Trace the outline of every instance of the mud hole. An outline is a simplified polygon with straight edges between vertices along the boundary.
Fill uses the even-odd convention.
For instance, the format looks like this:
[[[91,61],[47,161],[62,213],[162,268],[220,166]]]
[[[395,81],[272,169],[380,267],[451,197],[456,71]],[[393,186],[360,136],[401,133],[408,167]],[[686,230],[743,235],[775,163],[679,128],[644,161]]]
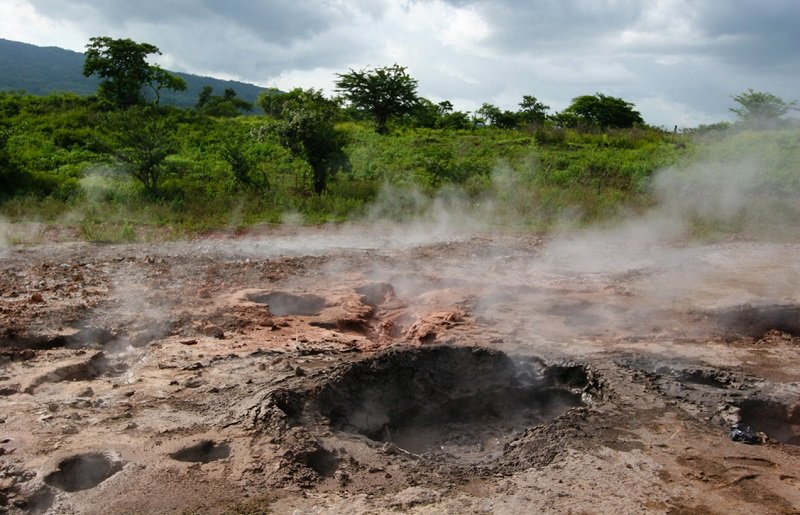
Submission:
[[[284,292],[273,292],[269,293],[250,295],[249,301],[268,305],[270,313],[276,316],[286,316],[290,315],[303,316],[309,316],[318,315],[321,309],[325,307],[326,301],[325,299],[316,295],[306,294],[295,294]]]
[[[100,245],[49,243],[4,251],[0,275],[0,512],[23,513],[791,513],[800,512],[800,283],[800,245],[741,242],[710,245],[673,244],[629,265],[620,258],[579,271],[581,260],[597,258],[591,247],[581,256],[555,256],[541,237],[518,234],[473,234],[405,239],[381,229],[320,227],[299,229],[268,228],[257,234],[213,235],[193,241],[162,244]]]
[[[711,313],[712,317],[722,329],[730,333],[758,338],[771,331],[776,331],[788,334],[792,336],[800,336],[800,305],[790,304],[762,304],[758,305],[746,304],[717,310]]]
[[[483,348],[439,346],[430,348],[393,351],[383,356],[352,364],[324,388],[314,402],[335,430],[359,434],[377,442],[389,442],[406,451],[437,460],[475,461],[499,456],[508,442],[527,428],[550,421],[571,408],[583,405],[582,395],[588,395],[591,375],[581,366],[546,366],[534,359],[514,361],[504,353]]]
[[[44,483],[66,492],[74,492],[94,488],[107,479],[122,470],[123,464],[110,456],[102,453],[88,453],[70,457],[60,462],[56,470],[45,476]]]
[[[207,463],[228,458],[231,452],[230,445],[226,442],[217,443],[212,440],[204,440],[198,443],[169,454],[171,458],[178,461],[198,463]]]

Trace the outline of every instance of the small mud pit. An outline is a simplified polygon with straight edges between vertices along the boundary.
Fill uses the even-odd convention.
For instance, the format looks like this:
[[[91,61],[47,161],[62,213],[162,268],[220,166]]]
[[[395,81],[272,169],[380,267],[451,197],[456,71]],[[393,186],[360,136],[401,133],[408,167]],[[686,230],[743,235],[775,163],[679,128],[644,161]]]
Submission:
[[[800,336],[800,306],[792,304],[770,304],[754,305],[747,304],[718,310],[713,313],[712,317],[721,328],[736,334],[758,338],[773,330],[789,334],[793,336]]]
[[[229,444],[226,442],[217,443],[212,440],[204,440],[195,444],[172,453],[169,455],[172,459],[183,462],[206,463],[228,458],[231,452]]]
[[[406,451],[436,460],[470,462],[494,459],[501,455],[505,444],[527,428],[553,420],[571,408],[583,405],[582,397],[592,386],[591,373],[580,365],[548,366],[536,359],[513,360],[501,351],[475,347],[436,346],[432,347],[390,351],[377,357],[349,365],[326,386],[317,398],[318,408],[335,430],[362,435],[377,442],[389,442]]]
[[[772,400],[747,399],[738,404],[740,422],[751,427],[756,431],[763,432],[771,439],[785,444],[800,445],[800,404],[791,406]]]
[[[711,387],[712,388],[722,389],[731,388],[741,382],[741,378],[737,378],[734,374],[723,370],[718,370],[713,368],[701,367],[673,368],[666,366],[660,366],[655,371],[655,375],[671,378],[680,383]]]
[[[123,464],[104,453],[88,453],[70,457],[60,462],[57,469],[49,474],[44,479],[45,483],[51,486],[67,492],[74,492],[93,488],[118,472],[122,469]]]
[[[310,294],[294,294],[283,292],[272,292],[264,294],[253,294],[248,296],[249,301],[263,304],[267,304],[272,315],[277,316],[316,316],[326,306],[326,300],[322,297]]]

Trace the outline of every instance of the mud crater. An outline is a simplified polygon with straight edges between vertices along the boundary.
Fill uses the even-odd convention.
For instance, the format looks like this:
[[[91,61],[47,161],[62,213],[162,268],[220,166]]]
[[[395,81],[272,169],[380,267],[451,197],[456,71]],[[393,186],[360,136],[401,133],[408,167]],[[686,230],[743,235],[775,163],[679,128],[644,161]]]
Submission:
[[[326,305],[326,299],[317,295],[309,294],[296,294],[278,291],[276,292],[252,294],[248,295],[248,300],[256,303],[268,305],[270,313],[275,316],[317,316]]]
[[[430,347],[393,350],[376,357],[348,365],[322,388],[315,400],[316,406],[334,430],[363,436],[373,441],[392,444],[408,452],[438,461],[475,462],[495,459],[501,455],[506,444],[528,428],[549,422],[574,407],[582,406],[596,387],[592,372],[581,364],[549,365],[535,358],[514,359],[502,352],[478,347],[434,346]]]
[[[800,336],[800,305],[790,304],[745,304],[715,310],[709,315],[723,330],[730,333],[758,338],[771,331],[778,331],[795,336]]]
[[[51,486],[67,492],[74,492],[93,488],[123,469],[123,463],[107,454],[103,453],[87,453],[72,456],[61,461],[56,470],[48,474],[44,479],[45,483]]]
[[[212,440],[202,440],[202,441],[169,454],[172,459],[183,462],[202,463],[208,463],[228,458],[231,453],[230,445],[226,442],[222,442],[218,443]]]

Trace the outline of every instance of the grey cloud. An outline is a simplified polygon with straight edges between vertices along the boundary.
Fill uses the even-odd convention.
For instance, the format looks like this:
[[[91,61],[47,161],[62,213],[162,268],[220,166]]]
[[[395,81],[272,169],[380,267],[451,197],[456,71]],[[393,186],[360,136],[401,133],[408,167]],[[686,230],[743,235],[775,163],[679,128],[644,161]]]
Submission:
[[[304,38],[326,29],[337,21],[335,4],[305,0],[281,1],[276,0],[260,1],[236,0],[202,0],[189,3],[177,0],[141,0],[134,2],[126,0],[114,0],[94,1],[84,0],[65,2],[57,0],[29,0],[40,13],[56,19],[62,12],[78,24],[103,22],[112,28],[117,28],[132,24],[150,23],[156,25],[164,23],[176,24],[191,32],[193,24],[232,23],[241,28],[259,35],[263,40],[284,42]]]
[[[778,67],[785,71],[800,72],[800,55],[797,51],[800,40],[798,25],[800,21],[800,3],[795,0],[773,0],[766,2],[752,2],[741,0],[710,0],[699,4],[697,22],[699,28],[710,37],[724,41],[714,51],[718,52],[720,57],[732,65],[743,66],[755,71]]]
[[[420,93],[431,98],[462,100],[473,108],[486,101],[514,109],[522,94],[533,94],[556,109],[563,109],[576,96],[598,91],[631,100],[642,99],[661,106],[660,119],[651,119],[646,111],[641,112],[649,123],[671,125],[669,108],[698,111],[698,119],[730,117],[731,96],[752,87],[792,100],[798,96],[796,84],[800,69],[796,23],[800,18],[800,0],[749,1],[745,0],[672,0],[653,2],[638,0],[404,0],[199,0],[192,2],[173,0],[29,0],[39,13],[53,20],[64,20],[88,34],[128,37],[158,45],[179,71],[224,75],[264,84],[279,76],[293,76],[331,74],[348,68],[389,64],[397,58],[387,48],[402,49],[403,63],[419,81]],[[423,5],[432,13],[448,13],[441,5],[473,10],[489,26],[488,36],[460,45],[444,44],[435,33],[450,20],[434,20],[429,29],[414,31],[413,22],[427,27],[425,19],[397,19]]]
[[[358,36],[338,30],[348,17],[359,14],[368,16],[374,13],[375,5],[346,4],[335,1],[296,0],[292,1],[205,0],[189,3],[176,0],[142,1],[132,2],[124,0],[88,1],[29,0],[41,14],[51,18],[66,18],[83,27],[92,35],[109,35],[131,37],[156,44],[163,52],[171,54],[184,72],[194,69],[240,76],[246,80],[259,81],[288,69],[311,68],[325,64],[345,63],[354,52]],[[105,32],[97,33],[96,27],[104,27]],[[137,37],[129,35],[135,30]]]
[[[625,29],[640,17],[643,3],[630,0],[548,0],[533,2],[524,2],[509,0],[476,1],[470,2],[450,2],[455,5],[473,8],[487,18],[494,29],[491,43],[509,52],[522,53],[543,49],[551,51],[566,50],[592,43],[600,37]]]

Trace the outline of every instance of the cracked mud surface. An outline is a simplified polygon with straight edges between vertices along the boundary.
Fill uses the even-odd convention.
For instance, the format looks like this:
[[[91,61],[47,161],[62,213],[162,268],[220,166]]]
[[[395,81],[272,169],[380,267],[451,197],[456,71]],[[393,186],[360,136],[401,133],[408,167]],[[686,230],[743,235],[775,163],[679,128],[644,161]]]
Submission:
[[[707,244],[670,243],[649,253],[569,244],[516,234],[466,234],[413,238],[370,227],[267,229],[237,237],[214,236],[183,243],[104,246],[57,242],[0,251],[0,509],[14,513],[525,513],[797,513],[800,509],[800,249],[800,245],[754,242]],[[754,442],[733,441],[733,426]]]

